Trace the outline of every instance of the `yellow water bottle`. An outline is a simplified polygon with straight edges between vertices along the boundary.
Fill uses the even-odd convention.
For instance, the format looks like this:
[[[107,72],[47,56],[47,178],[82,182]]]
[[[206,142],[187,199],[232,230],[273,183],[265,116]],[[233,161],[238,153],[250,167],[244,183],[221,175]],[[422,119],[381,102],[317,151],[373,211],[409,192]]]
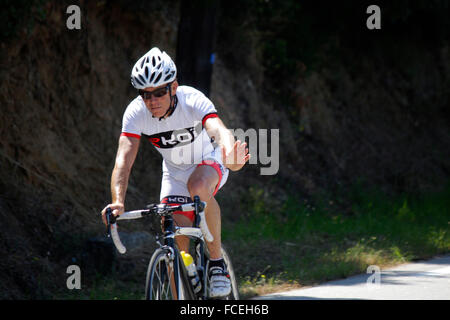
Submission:
[[[190,254],[185,252],[186,251],[181,251],[180,253],[187,270],[188,274],[188,275],[193,286],[194,292],[197,294],[201,289],[201,284],[196,268],[194,261],[193,263],[193,258]]]

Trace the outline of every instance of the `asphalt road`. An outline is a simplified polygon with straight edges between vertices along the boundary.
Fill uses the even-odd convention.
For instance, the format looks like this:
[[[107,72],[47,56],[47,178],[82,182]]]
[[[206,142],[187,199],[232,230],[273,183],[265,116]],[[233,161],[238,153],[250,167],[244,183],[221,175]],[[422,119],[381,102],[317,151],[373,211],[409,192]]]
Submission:
[[[376,267],[369,269],[367,274],[355,276],[340,280],[330,282],[314,287],[256,297],[255,300],[307,300],[326,299],[330,300],[339,299],[362,299],[385,300],[450,300],[450,255],[438,257],[431,260],[402,265],[384,270]]]

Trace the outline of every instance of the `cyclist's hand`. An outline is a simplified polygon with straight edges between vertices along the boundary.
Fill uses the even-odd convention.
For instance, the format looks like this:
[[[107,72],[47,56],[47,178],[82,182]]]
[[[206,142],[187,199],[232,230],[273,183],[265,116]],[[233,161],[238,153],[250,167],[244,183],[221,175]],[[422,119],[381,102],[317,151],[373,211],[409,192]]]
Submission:
[[[234,145],[232,149],[227,151],[222,146],[222,152],[223,162],[226,167],[231,170],[234,171],[240,170],[250,158],[249,150],[246,147],[247,144],[245,142],[243,143],[239,140],[237,140]]]
[[[113,215],[116,216],[120,215],[124,213],[124,204],[120,203],[115,203],[113,204],[108,204],[102,211],[102,219],[104,224],[107,225],[106,216],[106,210],[109,208],[113,209],[112,210]]]

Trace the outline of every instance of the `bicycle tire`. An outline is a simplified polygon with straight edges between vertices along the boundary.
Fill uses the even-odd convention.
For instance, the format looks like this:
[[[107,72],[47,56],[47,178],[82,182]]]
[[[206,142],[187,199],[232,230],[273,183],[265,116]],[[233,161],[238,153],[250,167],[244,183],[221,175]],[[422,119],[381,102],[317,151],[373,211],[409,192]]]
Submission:
[[[227,267],[227,270],[230,276],[231,284],[232,289],[230,295],[225,299],[230,300],[239,300],[239,290],[234,270],[231,259],[228,254],[225,248],[222,243],[222,247],[221,250],[224,261]]]
[[[169,251],[165,249],[160,248],[155,251],[150,260],[147,272],[146,280],[145,297],[148,300],[177,300],[189,300],[193,299],[193,292],[188,283],[186,283],[187,279],[186,273],[187,274],[177,249],[175,249],[175,255],[173,267],[170,267],[169,258]],[[178,277],[179,291],[180,292],[179,297],[176,293],[175,283],[169,280],[172,278]]]

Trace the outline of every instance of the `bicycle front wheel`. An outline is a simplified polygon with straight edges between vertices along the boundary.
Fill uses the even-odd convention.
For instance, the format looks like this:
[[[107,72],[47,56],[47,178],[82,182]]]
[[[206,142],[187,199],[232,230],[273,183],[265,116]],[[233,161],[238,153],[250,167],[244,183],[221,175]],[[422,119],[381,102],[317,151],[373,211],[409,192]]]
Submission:
[[[174,253],[176,255],[172,258],[170,251],[159,247],[154,253],[150,261],[147,273],[145,295],[147,300],[180,300],[193,299],[193,294],[188,286],[185,268],[181,265],[181,261],[177,248]]]
[[[233,266],[230,258],[222,243],[222,247],[221,250],[224,261],[227,267],[228,272],[230,276],[232,290],[230,294],[227,298],[229,300],[239,300],[239,293],[237,281]]]
[[[239,295],[239,291],[236,276],[234,270],[234,268],[232,264],[231,259],[223,244],[222,243],[221,251],[226,267],[227,270],[230,276],[231,286],[231,293],[227,296],[221,299],[226,300],[238,300],[240,299]],[[209,278],[207,275],[207,271],[205,274],[205,280],[207,284],[207,288],[209,288]],[[206,249],[205,253],[207,261],[208,259],[209,261],[209,253]],[[209,270],[209,262],[208,260],[207,266],[207,270]]]

